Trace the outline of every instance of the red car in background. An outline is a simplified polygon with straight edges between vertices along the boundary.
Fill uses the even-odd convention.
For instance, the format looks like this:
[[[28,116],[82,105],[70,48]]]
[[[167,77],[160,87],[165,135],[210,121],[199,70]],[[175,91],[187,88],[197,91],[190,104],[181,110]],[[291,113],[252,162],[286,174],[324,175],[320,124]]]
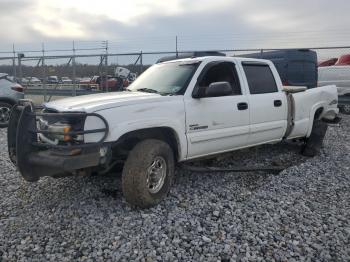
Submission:
[[[322,61],[318,63],[318,67],[321,67],[332,66],[336,64],[338,60],[338,58],[332,58],[324,61]]]
[[[115,77],[108,75],[106,76],[95,76],[90,79],[80,81],[80,87],[87,90],[96,89],[96,88],[103,91],[109,90],[107,91],[121,91],[125,89],[129,84],[128,81],[121,78]]]
[[[339,66],[350,65],[350,54],[346,54],[348,55],[342,55],[335,64],[337,66]]]

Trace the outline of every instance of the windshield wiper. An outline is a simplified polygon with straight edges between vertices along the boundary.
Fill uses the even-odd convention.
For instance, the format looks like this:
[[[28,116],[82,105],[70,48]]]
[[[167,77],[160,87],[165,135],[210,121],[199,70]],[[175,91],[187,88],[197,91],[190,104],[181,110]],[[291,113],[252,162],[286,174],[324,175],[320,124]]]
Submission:
[[[139,88],[141,89],[137,89],[136,91],[149,93],[153,93],[158,94],[162,96],[172,96],[175,94],[171,93],[161,92],[153,89],[147,88]]]
[[[141,89],[137,89],[137,91],[149,93],[155,93],[160,94],[160,92],[156,90],[148,88],[139,88]]]

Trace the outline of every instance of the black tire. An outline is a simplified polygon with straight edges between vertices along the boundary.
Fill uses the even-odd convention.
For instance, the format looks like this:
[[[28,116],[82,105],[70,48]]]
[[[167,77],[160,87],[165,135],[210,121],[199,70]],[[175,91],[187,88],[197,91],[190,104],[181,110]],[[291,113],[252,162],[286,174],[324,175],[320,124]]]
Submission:
[[[0,128],[6,128],[8,125],[10,115],[13,105],[10,104],[5,102],[0,102]]]
[[[323,141],[327,131],[328,125],[324,122],[320,120],[314,120],[312,130],[310,137],[305,140],[305,144],[302,149],[302,153],[304,156],[313,157],[319,154],[320,151],[323,144]]]
[[[173,151],[169,145],[164,141],[153,139],[147,139],[138,143],[131,151],[124,166],[122,177],[122,188],[124,196],[127,202],[134,206],[142,208],[148,208],[158,204],[158,203],[164,199],[169,192],[174,180],[174,172],[175,164]],[[164,164],[161,170],[165,170],[165,178],[163,174],[162,183],[156,185],[160,187],[153,188],[150,184],[149,173],[156,163],[157,160]]]
[[[344,106],[339,106],[339,108],[341,113],[346,115],[350,115],[350,105],[342,105]]]

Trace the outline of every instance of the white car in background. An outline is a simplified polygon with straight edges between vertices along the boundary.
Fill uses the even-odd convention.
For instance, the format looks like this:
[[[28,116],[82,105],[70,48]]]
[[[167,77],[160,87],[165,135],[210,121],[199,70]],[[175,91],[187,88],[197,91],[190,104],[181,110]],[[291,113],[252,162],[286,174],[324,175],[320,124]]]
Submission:
[[[318,70],[319,86],[332,85],[336,85],[338,89],[338,94],[339,96],[347,94],[350,94],[350,66],[330,66],[326,67],[319,67]]]
[[[26,78],[22,78],[22,84],[25,85],[40,85],[41,83],[41,81],[36,77],[24,77]]]
[[[71,84],[74,82],[68,77],[61,77],[60,83],[61,82],[63,84]]]
[[[350,96],[350,68],[349,64],[344,66],[335,66],[319,67],[318,70],[318,85],[321,86],[331,85],[335,85],[337,86],[338,96]],[[340,108],[343,113],[350,114],[350,105],[346,104],[344,105],[340,105]]]

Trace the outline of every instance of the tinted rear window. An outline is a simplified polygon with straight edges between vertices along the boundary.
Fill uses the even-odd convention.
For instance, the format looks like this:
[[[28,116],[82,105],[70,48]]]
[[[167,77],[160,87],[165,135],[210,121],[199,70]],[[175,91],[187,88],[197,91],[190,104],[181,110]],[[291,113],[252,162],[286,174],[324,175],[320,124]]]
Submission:
[[[275,79],[269,66],[268,65],[260,64],[245,64],[244,62],[243,66],[247,79],[249,87],[250,93],[253,94],[258,94],[271,93],[278,92],[278,89],[276,84]]]

